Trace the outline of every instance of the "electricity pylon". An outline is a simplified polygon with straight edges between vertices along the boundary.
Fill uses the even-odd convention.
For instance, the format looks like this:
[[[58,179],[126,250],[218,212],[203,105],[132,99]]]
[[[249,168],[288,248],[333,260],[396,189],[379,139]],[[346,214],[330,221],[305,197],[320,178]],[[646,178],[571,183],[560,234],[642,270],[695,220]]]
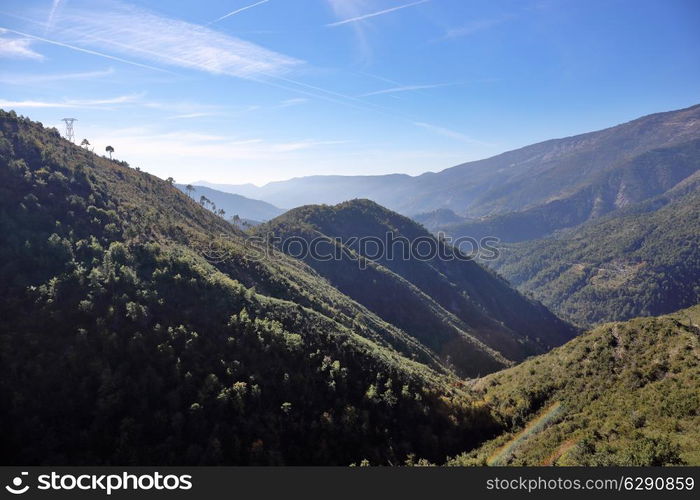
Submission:
[[[68,140],[73,143],[75,142],[75,138],[74,134],[73,123],[78,120],[75,118],[63,118],[62,121],[64,121],[66,125],[65,135],[67,140]]]

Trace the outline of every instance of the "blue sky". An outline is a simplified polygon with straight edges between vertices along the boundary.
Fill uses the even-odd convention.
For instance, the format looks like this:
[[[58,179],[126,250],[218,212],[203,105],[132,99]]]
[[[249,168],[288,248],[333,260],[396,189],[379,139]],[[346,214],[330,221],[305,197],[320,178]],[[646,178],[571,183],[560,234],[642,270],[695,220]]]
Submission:
[[[0,6],[0,106],[62,129],[61,117],[76,117],[76,139],[87,138],[99,153],[108,143],[115,148],[115,156],[154,174],[186,182],[202,179],[223,183],[257,183],[315,174],[369,174],[434,171],[542,140],[595,130],[650,113],[700,104],[700,2],[693,0],[547,0],[531,1],[411,0],[194,0],[167,1],[67,0],[4,0]]]

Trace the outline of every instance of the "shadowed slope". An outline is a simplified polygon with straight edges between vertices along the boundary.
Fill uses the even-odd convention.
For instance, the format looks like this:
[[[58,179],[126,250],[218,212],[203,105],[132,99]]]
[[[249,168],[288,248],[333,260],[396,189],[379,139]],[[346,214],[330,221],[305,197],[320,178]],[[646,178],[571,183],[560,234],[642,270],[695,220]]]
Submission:
[[[304,260],[337,287],[389,321],[400,326],[446,360],[447,356],[460,372],[473,374],[475,366],[483,373],[488,366],[480,365],[484,353],[493,356],[492,351],[513,360],[520,360],[529,355],[542,352],[571,338],[574,331],[539,304],[525,298],[511,288],[505,281],[473,262],[455,257],[455,251],[443,242],[435,239],[416,223],[367,200],[356,200],[335,206],[308,206],[295,209],[256,229],[256,234],[266,237],[277,236],[279,247],[281,240],[300,237],[310,243],[315,237],[325,239],[327,250],[320,248],[323,253],[333,254],[333,246],[344,245],[339,259],[326,259],[307,256]],[[388,233],[396,240],[403,238],[410,243],[424,239],[435,246],[445,258],[435,255],[427,259],[420,258],[416,252],[405,259],[400,245],[369,260],[366,254],[376,247],[364,245],[358,238],[373,238],[377,241],[386,241]],[[358,254],[362,259],[362,267],[357,260]],[[335,242],[338,237],[345,243]]]

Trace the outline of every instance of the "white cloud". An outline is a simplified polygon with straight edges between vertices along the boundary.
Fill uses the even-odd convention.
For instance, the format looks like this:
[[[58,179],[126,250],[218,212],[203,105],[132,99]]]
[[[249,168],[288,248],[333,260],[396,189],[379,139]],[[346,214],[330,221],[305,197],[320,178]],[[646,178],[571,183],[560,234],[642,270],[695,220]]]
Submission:
[[[347,105],[354,98],[284,77],[286,73],[306,63],[302,61],[267,49],[260,46],[199,25],[157,15],[145,10],[116,1],[95,0],[86,7],[64,7],[56,16],[52,39],[7,28],[0,27],[0,33],[7,32],[29,39],[157,71],[171,73],[164,67],[172,66],[243,78],[296,93]],[[125,54],[129,59],[114,54]],[[137,59],[146,60],[148,64]]]
[[[145,68],[161,72],[169,72],[166,70],[153,66],[125,59],[108,54],[103,53],[63,42],[25,33],[18,31],[0,27],[0,33],[7,32],[13,33],[31,40],[38,41],[88,54],[120,62],[131,65]]]
[[[401,147],[394,151],[383,146],[358,148],[353,142],[338,140],[277,140],[230,135],[226,136],[195,134],[189,131],[164,132],[148,127],[136,127],[117,129],[106,128],[81,128],[80,137],[87,137],[97,153],[104,154],[105,145],[112,145],[116,150],[115,157],[163,178],[172,176],[179,182],[191,182],[203,178],[213,182],[236,184],[250,182],[257,184],[299,176],[334,173],[350,175],[388,173],[399,170],[416,174],[422,173],[430,166],[446,168],[469,159],[477,159],[479,148],[470,153],[461,148],[453,149],[443,148],[438,151]]]
[[[100,99],[78,100],[45,101],[31,100],[18,101],[0,100],[0,108],[8,109],[23,108],[91,108],[118,104],[133,103],[143,96],[143,94],[131,94],[110,98]]]
[[[66,39],[71,38],[76,40],[72,45],[96,47],[101,50],[146,60],[153,64],[171,66],[245,78],[263,75],[268,76],[284,73],[302,64],[300,60],[277,53],[250,42],[198,25],[159,15],[143,9],[118,2],[105,2],[85,9],[67,6],[56,16],[54,33]]]
[[[217,106],[187,101],[167,101],[147,100],[145,92],[103,98],[81,99],[41,100],[6,100],[0,99],[0,107],[5,109],[42,108],[108,109],[125,106],[137,107],[141,109],[148,108],[165,114],[164,119],[170,120],[191,119],[213,116],[220,116],[225,114],[230,117],[256,110],[259,106],[248,106],[236,108]],[[221,137],[207,136],[211,140],[220,140]],[[201,135],[196,138],[201,139],[205,136]]]
[[[35,51],[30,46],[33,40],[26,38],[14,38],[0,37],[0,58],[11,58],[41,60],[45,59],[43,55]],[[0,29],[0,34],[6,30]]]
[[[58,108],[75,107],[62,102],[54,102],[38,101],[30,100],[18,101],[0,100],[0,108],[6,109],[27,108]]]
[[[148,128],[130,128],[124,129],[94,131],[92,142],[99,144],[103,142],[113,144],[116,149],[118,143],[123,151],[128,151],[129,155],[146,155],[161,158],[165,155],[193,159],[203,162],[214,160],[229,162],[237,160],[280,160],[278,153],[288,153],[316,148],[329,145],[343,144],[347,141],[334,141],[306,140],[286,142],[277,142],[265,140],[261,138],[240,138],[222,135],[206,134],[185,130],[165,132],[156,132]]]
[[[306,155],[314,151],[321,151],[333,145],[343,143],[344,141],[303,140],[295,141],[274,141],[256,138],[203,134],[185,130],[166,132],[160,132],[148,127],[134,127],[125,129],[86,129],[81,132],[99,152],[103,152],[106,145],[112,145],[116,151],[116,157],[128,161],[131,165],[140,167],[162,177],[172,176],[179,180],[198,176],[237,171],[248,179],[253,179],[266,169],[272,172],[278,168],[280,164],[304,164]]]
[[[108,68],[105,70],[100,70],[84,72],[65,73],[53,74],[10,74],[0,75],[0,83],[15,85],[26,85],[39,84],[60,81],[77,80],[81,81],[107,77],[115,74],[114,68]]]

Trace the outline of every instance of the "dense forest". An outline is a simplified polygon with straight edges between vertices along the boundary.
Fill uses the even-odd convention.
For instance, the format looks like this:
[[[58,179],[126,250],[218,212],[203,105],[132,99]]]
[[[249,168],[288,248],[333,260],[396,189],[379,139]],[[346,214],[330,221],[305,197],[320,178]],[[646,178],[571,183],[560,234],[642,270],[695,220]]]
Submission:
[[[442,240],[436,239],[418,224],[369,200],[353,200],[333,206],[319,205],[298,207],[255,229],[255,234],[268,239],[275,237],[279,248],[293,254],[295,248],[292,244],[286,248],[283,242],[301,238],[309,246],[320,239],[319,253],[336,251],[341,258],[329,260],[310,255],[305,256],[305,262],[339,289],[389,322],[398,326],[435,352],[440,358],[454,366],[460,375],[474,376],[492,371],[499,365],[502,369],[510,361],[519,361],[530,355],[542,353],[572,338],[577,331],[560,320],[540,304],[521,295],[502,279],[465,256]],[[426,250],[430,243],[435,250],[432,256]],[[360,235],[367,239],[352,238]]]
[[[301,464],[402,463],[409,455],[438,460],[473,446],[502,429],[502,425],[424,345],[334,289],[306,265],[283,256],[267,260],[248,259],[243,234],[165,181],[71,145],[54,130],[2,111],[0,122],[0,227],[3,237],[0,274],[0,396],[2,400],[0,454],[3,464]],[[201,257],[213,235],[224,235],[219,242],[229,257],[215,265]]]
[[[538,302],[515,292],[504,279],[474,262],[459,260],[371,259],[351,242],[341,249],[346,258],[329,263],[298,259],[260,243],[259,236],[319,237],[328,241],[360,234],[379,236],[389,229],[408,238],[430,237],[420,225],[366,200],[356,200],[335,206],[303,206],[245,233],[168,182],[117,161],[98,156],[61,138],[58,132],[10,112],[0,111],[0,362],[0,461],[14,465],[347,465],[454,464],[667,465],[700,463],[698,406],[700,311],[697,307],[668,316],[603,325],[539,356],[577,333]],[[546,245],[543,262],[532,258],[520,285],[542,272],[534,263],[567,266],[563,258],[574,249],[594,262],[636,265],[641,271],[592,283],[607,294],[592,302],[585,287],[568,302],[553,304],[568,317],[584,325],[612,312],[636,293],[667,296],[671,286],[683,300],[663,304],[666,308],[697,297],[697,240],[697,191],[693,178],[663,196],[580,227],[592,233],[528,243]],[[509,250],[501,273],[516,265]],[[623,309],[626,315],[654,312],[650,309]],[[553,301],[533,287],[531,291],[545,303]]]
[[[593,466],[616,465],[700,465],[700,345],[700,305],[667,316],[635,319],[624,323],[611,323],[597,328],[544,355],[529,360],[515,367],[474,382],[472,386],[503,421],[514,423],[513,429],[470,453],[463,454],[449,461],[454,465],[582,465]]]
[[[499,259],[489,263],[521,290],[530,293],[564,318],[585,327],[606,321],[623,320],[637,316],[665,314],[700,302],[700,176],[695,174],[661,196],[620,210],[549,238],[505,246]]]

